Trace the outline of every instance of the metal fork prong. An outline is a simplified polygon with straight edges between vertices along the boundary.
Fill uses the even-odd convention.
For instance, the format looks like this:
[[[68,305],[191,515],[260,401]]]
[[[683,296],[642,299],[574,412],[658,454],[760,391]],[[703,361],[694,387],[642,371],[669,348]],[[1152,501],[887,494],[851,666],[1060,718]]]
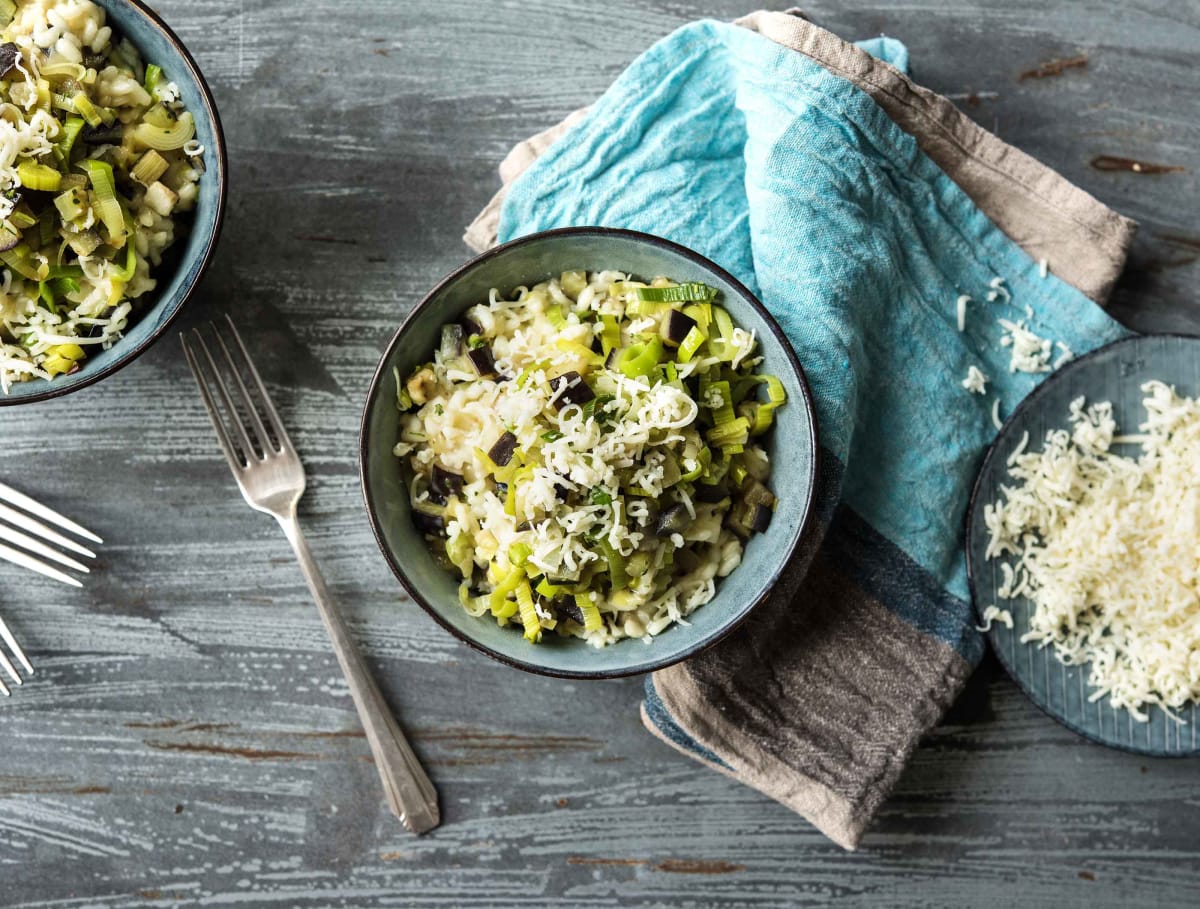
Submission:
[[[7,485],[0,483],[0,501],[5,501],[36,517],[40,518],[72,533],[101,545],[104,541],[97,535],[53,510],[39,503]]]
[[[263,405],[266,414],[281,448],[285,452],[295,453],[295,449],[258,371],[232,319],[226,313],[225,318],[226,324],[240,352],[242,360],[253,380]]]
[[[209,415],[220,445],[230,467],[236,475],[245,467],[234,447],[211,392],[198,360],[186,337],[181,334],[181,340],[187,362],[197,384],[204,404]]]
[[[11,693],[8,687],[0,680],[0,693],[5,697],[10,697]]]
[[[34,671],[33,667],[20,646],[3,620],[4,619],[0,619],[0,636],[8,645],[11,651],[17,658],[23,666],[29,675],[33,675]],[[20,678],[17,683],[21,684]]]
[[[194,336],[211,372],[211,378],[221,401],[227,412],[229,419],[233,424],[247,461],[252,462],[259,459],[245,426],[234,404],[228,385],[219,369],[208,345],[199,329],[194,329]],[[249,408],[254,407],[251,401],[247,400],[243,403]]]
[[[48,577],[74,587],[83,587],[82,583],[76,579],[24,553],[4,545],[0,543],[0,558]]]
[[[59,564],[83,573],[90,573],[87,566],[66,556],[49,546],[26,534],[0,522],[0,539],[20,547],[34,554],[58,563]]]
[[[233,376],[244,401],[259,442],[264,453],[275,450],[274,445],[259,415],[258,408],[254,406],[254,401],[231,354],[219,329],[217,323],[213,323],[214,334],[225,358],[226,365]],[[263,394],[264,399],[270,408],[270,399]]]
[[[4,670],[17,686],[23,685],[23,681],[16,669],[1,649],[0,652],[0,667]]]
[[[72,540],[58,533],[46,525],[37,520],[4,505],[0,505],[0,520],[33,534],[41,539],[88,558],[95,558],[95,553]]]

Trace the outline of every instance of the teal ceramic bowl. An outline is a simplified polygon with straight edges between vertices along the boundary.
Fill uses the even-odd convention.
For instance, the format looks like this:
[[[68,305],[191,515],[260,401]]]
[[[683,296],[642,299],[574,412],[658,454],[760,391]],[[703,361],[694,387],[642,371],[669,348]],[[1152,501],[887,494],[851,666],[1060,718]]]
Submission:
[[[508,664],[528,671],[560,677],[598,679],[646,673],[675,663],[711,646],[738,626],[764,598],[794,554],[810,514],[816,474],[816,428],[810,393],[800,364],[777,324],[743,285],[707,259],[679,245],[645,234],[605,228],[568,228],[527,236],[483,254],[444,279],[415,309],[392,338],[379,365],[367,396],[360,437],[360,470],[367,511],[380,548],[403,587],[440,625],[471,645]],[[404,376],[429,357],[439,342],[442,325],[457,320],[471,306],[485,299],[493,286],[505,293],[520,285],[530,285],[570,269],[619,269],[647,279],[658,275],[710,284],[721,291],[720,301],[738,325],[756,332],[764,359],[763,371],[779,376],[788,392],[788,404],[777,412],[776,425],[765,441],[774,466],[769,484],[778,497],[778,509],[767,531],[749,542],[742,565],[719,584],[716,597],[689,616],[689,624],[673,626],[649,642],[628,639],[598,650],[581,640],[547,635],[539,645],[529,644],[518,631],[498,627],[491,617],[472,618],[459,604],[456,579],[435,564],[420,533],[414,529],[399,460],[391,453],[400,427],[393,370]]]
[[[29,403],[68,394],[109,376],[139,356],[164,333],[194,291],[214,253],[225,210],[227,163],[225,142],[213,96],[196,63],[177,36],[150,7],[136,0],[95,0],[106,11],[108,23],[117,35],[127,37],[140,51],[144,60],[160,64],[167,79],[178,84],[183,102],[196,120],[196,140],[205,147],[204,162],[207,170],[200,179],[198,204],[190,216],[189,232],[166,252],[162,266],[154,272],[159,286],[140,300],[123,338],[106,351],[98,351],[87,358],[78,372],[49,381],[40,379],[14,384],[8,395],[0,394],[0,406]]]

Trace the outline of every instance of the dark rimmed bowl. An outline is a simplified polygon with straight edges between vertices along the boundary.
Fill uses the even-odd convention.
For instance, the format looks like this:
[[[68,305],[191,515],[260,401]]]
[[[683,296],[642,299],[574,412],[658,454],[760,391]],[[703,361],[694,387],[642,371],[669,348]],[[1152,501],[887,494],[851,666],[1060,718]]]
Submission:
[[[178,84],[183,102],[196,119],[196,139],[204,146],[206,171],[201,178],[196,209],[185,217],[191,218],[188,235],[166,252],[163,269],[154,270],[159,286],[140,300],[123,338],[108,350],[91,353],[77,373],[47,381],[39,379],[14,384],[8,395],[0,394],[0,406],[24,404],[61,396],[98,382],[134,360],[162,336],[193,293],[212,258],[222,224],[225,207],[228,168],[224,137],[213,96],[197,65],[179,38],[150,7],[137,0],[98,0],[115,32],[132,40],[145,61],[160,64],[167,79]]]
[[[421,301],[388,343],[368,393],[360,434],[360,472],[367,511],[380,549],[405,590],[443,627],[467,643],[509,665],[540,674],[569,678],[602,679],[646,673],[675,663],[706,649],[736,628],[764,598],[794,554],[810,514],[816,475],[816,426],[811,396],[799,361],[777,324],[749,291],[728,273],[693,251],[660,238],[636,232],[602,228],[569,228],[534,234],[493,249],[454,271]],[[470,306],[485,300],[493,286],[505,293],[520,285],[531,285],[570,268],[594,270],[614,268],[647,278],[663,274],[677,280],[704,282],[721,290],[721,301],[738,325],[756,331],[764,359],[763,371],[781,377],[790,402],[778,411],[776,425],[765,441],[774,466],[770,483],[780,502],[768,531],[749,542],[742,565],[719,584],[716,598],[689,616],[689,625],[672,626],[649,643],[627,639],[599,650],[580,640],[549,635],[539,645],[530,645],[517,630],[499,628],[491,617],[473,618],[459,605],[456,579],[435,564],[421,535],[414,528],[399,461],[392,453],[400,426],[393,369],[405,377],[417,364],[427,361],[439,341],[442,324],[457,320]]]

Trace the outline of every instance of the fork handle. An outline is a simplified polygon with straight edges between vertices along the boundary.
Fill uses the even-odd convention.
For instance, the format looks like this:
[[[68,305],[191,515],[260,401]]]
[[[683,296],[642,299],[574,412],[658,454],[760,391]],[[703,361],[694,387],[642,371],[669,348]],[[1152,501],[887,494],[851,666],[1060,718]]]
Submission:
[[[391,809],[412,832],[420,834],[439,826],[440,818],[436,790],[405,737],[364,662],[360,652],[341,616],[309,549],[294,512],[289,516],[277,516],[299,562],[328,632],[363,726]]]

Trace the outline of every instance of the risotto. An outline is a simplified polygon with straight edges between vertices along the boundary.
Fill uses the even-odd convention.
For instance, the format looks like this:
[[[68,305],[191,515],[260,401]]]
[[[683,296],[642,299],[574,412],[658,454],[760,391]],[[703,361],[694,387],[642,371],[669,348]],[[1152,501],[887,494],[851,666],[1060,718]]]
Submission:
[[[572,271],[504,298],[495,290],[460,322],[444,326],[439,350],[403,381],[395,375],[403,422],[395,454],[403,459],[414,518],[436,557],[460,578],[459,599],[468,613],[516,627],[534,644],[547,632],[579,637],[598,647],[625,638],[651,639],[715,597],[717,581],[737,568],[750,535],[767,529],[776,503],[767,486],[770,461],[759,442],[787,397],[778,377],[759,374],[756,336],[733,324],[711,287],[658,278],[647,285],[617,271]]]
[[[136,47],[112,34],[103,9],[88,0],[0,0],[0,305],[0,389],[7,393],[12,383],[35,378],[48,379],[77,370],[92,348],[107,348],[117,341],[135,313],[136,301],[157,286],[152,273],[178,234],[175,216],[195,207],[203,150],[195,140],[194,118],[180,103],[178,89],[155,64],[144,64]]]

